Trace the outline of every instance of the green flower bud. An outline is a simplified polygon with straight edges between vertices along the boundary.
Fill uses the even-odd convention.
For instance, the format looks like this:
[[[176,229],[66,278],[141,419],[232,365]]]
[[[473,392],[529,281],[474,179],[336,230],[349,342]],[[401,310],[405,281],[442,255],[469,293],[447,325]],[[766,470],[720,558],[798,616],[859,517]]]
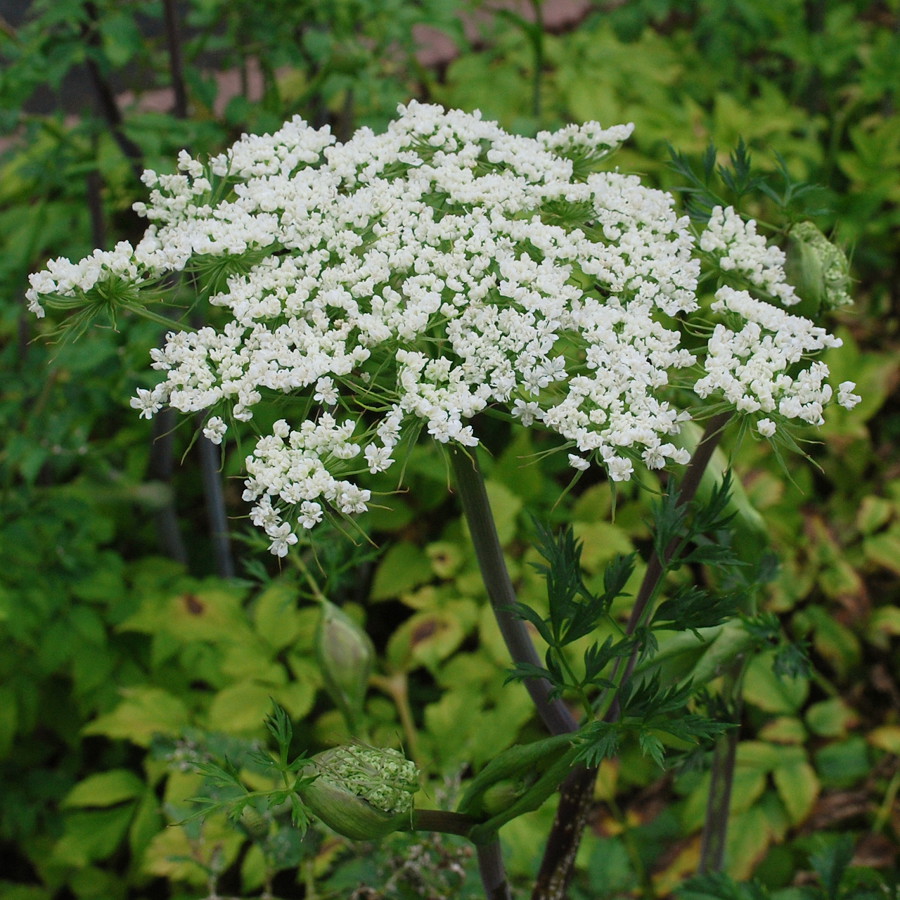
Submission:
[[[354,840],[368,840],[380,838],[401,829],[410,827],[413,809],[413,798],[418,789],[418,771],[415,765],[396,750],[354,745],[327,750],[312,757],[303,774],[317,776],[313,782],[299,789],[301,798],[312,814],[340,834]]]
[[[358,625],[336,606],[326,600],[322,602],[322,612],[316,636],[316,653],[322,672],[326,689],[344,716],[352,734],[357,734],[361,723],[364,700],[373,663],[374,651],[371,641]]]
[[[474,778],[460,802],[458,811],[481,820],[488,820],[515,807],[521,812],[537,809],[557,787],[559,783],[543,777],[550,771],[555,771],[558,764],[563,761],[562,772],[567,768],[573,741],[571,735],[564,734],[521,745],[514,745],[498,755]]]
[[[829,240],[812,222],[801,222],[790,229],[787,255],[786,272],[801,299],[801,304],[790,311],[817,320],[819,312],[853,304],[853,300],[848,292],[851,282],[848,259],[843,251]]]
[[[258,840],[262,840],[268,835],[270,828],[270,820],[258,809],[252,806],[247,806],[242,810],[239,821],[239,825],[251,839]]]

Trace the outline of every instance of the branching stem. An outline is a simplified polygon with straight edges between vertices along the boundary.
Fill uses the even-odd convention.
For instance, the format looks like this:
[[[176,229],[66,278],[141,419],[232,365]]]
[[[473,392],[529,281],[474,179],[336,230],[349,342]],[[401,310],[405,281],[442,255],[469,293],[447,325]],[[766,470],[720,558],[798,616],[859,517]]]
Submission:
[[[562,900],[566,895],[582,833],[587,823],[597,769],[578,768],[572,771],[562,785],[560,801],[531,900]],[[718,444],[731,413],[721,413],[711,418],[687,466],[679,490],[679,505],[691,502],[696,494],[703,475]],[[655,596],[668,563],[678,546],[677,538],[664,550],[664,560],[654,554],[648,562],[646,573],[638,592],[626,630],[631,635],[644,617],[651,599]],[[630,676],[634,668],[639,651],[636,647],[627,664],[622,680],[613,675],[614,682],[621,683]],[[611,703],[605,718],[609,721],[615,721],[619,714],[617,704]]]

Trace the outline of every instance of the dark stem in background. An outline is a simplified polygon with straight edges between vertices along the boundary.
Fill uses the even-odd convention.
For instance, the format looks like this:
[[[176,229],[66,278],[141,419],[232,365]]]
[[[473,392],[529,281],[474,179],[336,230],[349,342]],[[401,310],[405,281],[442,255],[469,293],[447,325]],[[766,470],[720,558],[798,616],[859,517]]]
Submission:
[[[153,418],[153,432],[150,457],[148,464],[148,474],[150,478],[162,482],[167,488],[171,487],[172,476],[174,464],[172,432],[175,426],[174,412],[168,408],[164,408]],[[157,532],[164,553],[171,558],[185,565],[189,562],[181,531],[179,519],[172,499],[169,499],[165,506],[156,513]]]
[[[173,115],[180,119],[185,119],[188,114],[188,108],[187,93],[184,79],[178,14],[174,0],[164,0],[163,4],[166,36],[169,61],[169,69],[174,97]]]
[[[201,478],[216,574],[225,578],[234,577],[235,568],[229,535],[228,521],[220,470],[220,454],[218,448],[201,434],[196,444],[201,470]],[[183,121],[188,116],[188,99],[184,76],[181,43],[180,20],[175,0],[164,0],[163,4],[170,76],[174,95],[173,116]],[[202,419],[198,417],[198,427],[202,427]]]
[[[540,667],[541,662],[524,622],[509,609],[516,601],[516,595],[506,566],[487,495],[483,478],[474,449],[467,450],[450,444],[449,454],[456,487],[478,561],[483,580],[498,624],[512,658],[516,662],[526,662]],[[543,722],[552,735],[577,731],[578,723],[561,698],[550,698],[552,687],[546,679],[526,679],[525,684]]]
[[[99,13],[96,6],[91,0],[87,0],[83,6],[89,22],[82,27],[82,36],[90,50],[86,55],[85,65],[103,118],[106,122],[114,139],[130,163],[136,178],[139,182],[143,171],[143,154],[140,147],[124,134],[123,119],[113,89],[103,74],[95,56],[103,51],[99,31]]]
[[[222,476],[219,470],[220,462],[220,449],[201,434],[198,437],[196,447],[200,457],[201,473],[210,537],[212,544],[216,574],[224,578],[234,577],[235,571],[229,534],[229,528],[222,484]]]
[[[724,862],[729,812],[736,760],[736,754],[739,738],[739,728],[733,728],[717,739],[714,751],[711,769],[711,778],[701,848],[699,872],[704,873],[721,871],[724,867]],[[735,721],[740,719],[739,704]],[[742,659],[737,665],[742,665]]]
[[[597,770],[588,768],[574,769],[564,782],[554,824],[551,830],[531,900],[560,900],[565,897],[572,874],[577,851],[590,811]],[[723,430],[732,415],[729,411],[712,417],[707,424],[704,434],[687,466],[679,490],[679,504],[689,503],[693,500],[710,459],[721,439]],[[664,572],[664,562],[654,554],[650,559],[627,626],[627,633],[631,634],[640,622]],[[626,680],[633,670],[637,656],[637,648],[628,662],[625,674]],[[677,539],[665,549],[665,562],[670,559],[678,545]],[[606,718],[609,722],[618,719],[618,707],[614,704]]]
[[[143,171],[143,153],[140,147],[124,134],[123,118],[112,87],[103,74],[95,56],[102,52],[99,29],[99,12],[94,2],[87,0],[83,6],[88,22],[82,27],[82,36],[90,51],[86,55],[86,67],[102,115],[114,139],[129,162],[136,179],[140,181]],[[171,487],[173,467],[173,440],[174,418],[171,410],[162,410],[155,418],[148,470],[149,477]],[[164,553],[182,564],[187,564],[188,558],[174,502],[171,498],[166,506],[156,514],[157,533]],[[100,184],[93,185],[89,179],[88,192],[93,228],[99,227],[94,215],[103,215],[100,203]],[[95,241],[96,246],[102,246],[103,241]]]
[[[92,169],[85,174],[86,197],[91,227],[92,242],[95,247],[102,248],[106,246],[106,224],[103,210],[102,197],[102,180],[98,170]]]
[[[412,830],[417,831],[429,831],[463,836],[467,836],[472,828],[478,824],[477,820],[467,815],[441,810],[417,809],[413,811]]]

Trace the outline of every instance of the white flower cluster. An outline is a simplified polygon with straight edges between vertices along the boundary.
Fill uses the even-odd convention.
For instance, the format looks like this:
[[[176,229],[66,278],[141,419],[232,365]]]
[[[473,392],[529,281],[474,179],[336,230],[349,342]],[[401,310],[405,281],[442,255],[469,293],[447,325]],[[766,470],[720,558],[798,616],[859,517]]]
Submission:
[[[787,371],[810,353],[841,345],[841,341],[805,318],[792,315],[743,291],[724,286],[717,291],[712,309],[726,313],[726,317],[736,321],[736,330],[727,324],[717,324],[708,343],[704,376],[695,383],[694,390],[702,398],[718,391],[739,411],[750,413],[777,413],[786,419],[798,419],[816,425],[823,423],[823,409],[832,397],[832,389],[825,381],[828,374],[828,366],[819,360],[791,376]],[[853,383],[841,384],[839,402],[848,408],[860,399],[852,394]],[[767,417],[756,422],[762,436],[772,436],[776,425]]]
[[[713,210],[706,228],[699,241],[701,250],[716,255],[718,264],[725,272],[734,272],[745,279],[750,284],[787,305],[797,304],[800,298],[796,294],[794,288],[786,280],[784,268],[786,256],[779,247],[768,244],[764,237],[756,232],[756,221],[743,219],[732,207],[723,208],[717,205]]]
[[[670,195],[643,186],[636,177],[598,170],[600,162],[631,132],[631,125],[602,130],[595,122],[529,138],[514,136],[474,115],[411,102],[382,135],[363,128],[345,144],[295,118],[272,136],[247,136],[205,165],[182,153],[177,175],[144,175],[152,195],[138,210],[152,222],[141,242],[74,264],[58,260],[33,279],[28,301],[37,313],[42,297],[77,297],[103,279],[137,284],[187,269],[201,287],[219,278],[207,291],[211,324],[192,332],[171,332],[151,363],[164,377],[153,390],[139,390],[131,404],[149,418],[166,404],[183,412],[210,411],[203,434],[220,444],[227,433],[226,419],[249,421],[259,403],[278,394],[307,397],[306,418],[278,421],[248,457],[245,497],[278,556],[295,543],[294,525],[310,529],[328,513],[362,512],[371,497],[348,477],[388,469],[405,426],[420,425],[440,443],[478,444],[471,420],[488,407],[505,408],[525,425],[538,422],[564,437],[575,470],[599,460],[614,480],[628,480],[638,461],[653,469],[688,459],[672,440],[685,414],[671,403],[670,376],[676,371],[686,383],[697,359],[682,346],[678,320],[696,313],[700,265],[688,219],[676,215]],[[789,377],[784,370],[812,351],[837,344],[825,332],[746,293],[723,289],[714,308],[747,322],[739,331],[717,326],[696,391],[703,397],[715,392],[746,412],[819,420],[829,391],[820,363]],[[727,271],[787,302],[793,299],[776,253],[732,211],[718,211],[700,244]],[[852,384],[838,398],[852,398]]]
[[[46,314],[40,303],[41,296],[54,295],[73,297],[89,291],[107,278],[110,272],[115,272],[121,279],[135,281],[145,276],[135,258],[134,249],[129,242],[119,242],[112,251],[96,250],[89,256],[76,263],[64,258],[57,258],[49,261],[46,270],[30,275],[30,287],[26,294],[29,311],[41,319]]]

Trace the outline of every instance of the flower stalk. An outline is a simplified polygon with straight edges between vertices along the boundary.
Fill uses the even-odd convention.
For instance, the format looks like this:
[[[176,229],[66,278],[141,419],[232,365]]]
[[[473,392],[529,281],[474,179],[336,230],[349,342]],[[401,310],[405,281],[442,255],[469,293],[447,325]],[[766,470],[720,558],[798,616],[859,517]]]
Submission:
[[[513,661],[540,665],[540,660],[525,623],[511,612],[511,607],[516,601],[516,596],[503,555],[481,471],[474,448],[468,450],[451,444],[448,451],[457,491],[483,578],[496,620]],[[578,723],[561,698],[550,698],[552,687],[546,679],[532,678],[525,680],[525,685],[545,726],[552,735],[577,731]]]

